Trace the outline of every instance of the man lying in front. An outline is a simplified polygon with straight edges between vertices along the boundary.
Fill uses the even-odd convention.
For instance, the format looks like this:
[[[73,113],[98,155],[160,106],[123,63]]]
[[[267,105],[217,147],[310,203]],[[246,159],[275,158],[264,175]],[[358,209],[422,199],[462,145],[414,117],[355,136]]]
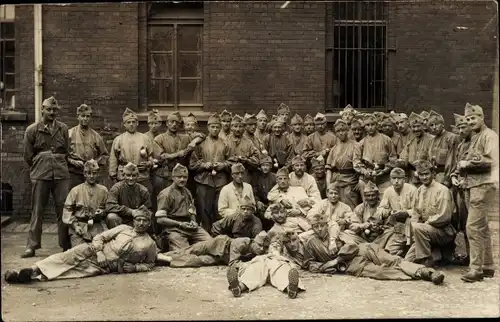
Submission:
[[[4,278],[9,283],[28,283],[33,279],[48,280],[78,278],[88,277],[111,273],[128,273],[149,271],[154,267],[156,256],[156,245],[153,239],[148,235],[147,231],[151,221],[151,213],[144,205],[132,211],[133,219],[133,227],[123,224],[101,233],[95,236],[91,243],[80,244],[64,252],[51,255],[28,268],[24,268],[19,271],[7,271]]]

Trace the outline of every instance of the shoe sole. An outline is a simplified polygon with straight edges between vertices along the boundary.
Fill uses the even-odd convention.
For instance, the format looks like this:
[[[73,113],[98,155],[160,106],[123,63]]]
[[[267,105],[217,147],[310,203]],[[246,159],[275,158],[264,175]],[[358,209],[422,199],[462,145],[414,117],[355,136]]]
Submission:
[[[483,270],[483,277],[486,278],[493,278],[494,276],[494,271],[491,273],[485,273]]]
[[[443,274],[439,274],[437,277],[433,278],[432,279],[433,284],[438,285],[442,284],[445,278],[445,275]]]
[[[238,274],[238,270],[234,267],[229,267],[227,271],[227,279],[229,286],[229,288],[232,293],[234,297],[239,297],[241,294],[241,290],[239,286]]]
[[[18,275],[18,279],[20,283],[28,283],[31,281],[31,277],[33,273],[33,270],[29,268],[25,268],[20,271]]]
[[[479,279],[470,279],[462,277],[461,276],[461,280],[468,283],[478,282],[483,281],[483,277],[482,277]]]
[[[35,256],[35,255],[34,251],[33,253],[24,253],[21,255],[19,256],[22,258],[30,258]]]
[[[289,271],[288,278],[289,282],[288,287],[288,294],[289,298],[293,298],[292,299],[297,297],[299,280],[299,273],[297,269],[292,269]]]

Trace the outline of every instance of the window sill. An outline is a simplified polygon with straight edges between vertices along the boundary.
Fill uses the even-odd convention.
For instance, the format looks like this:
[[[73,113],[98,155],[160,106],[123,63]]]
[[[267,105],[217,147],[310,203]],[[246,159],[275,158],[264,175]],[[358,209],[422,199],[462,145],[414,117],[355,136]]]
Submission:
[[[208,121],[208,119],[214,112],[203,111],[198,108],[183,108],[179,112],[182,117],[186,117],[188,114],[192,113],[196,118],[200,122],[204,122]],[[158,109],[158,113],[163,121],[167,121],[166,120],[169,114],[170,114],[176,111],[173,109],[171,110],[163,108],[158,108],[150,106],[150,110],[143,112],[137,113],[139,122],[143,121],[147,122],[148,116],[151,109],[154,108]]]
[[[2,110],[0,113],[0,120],[3,122],[19,122],[26,121],[27,119],[27,113],[9,110]]]

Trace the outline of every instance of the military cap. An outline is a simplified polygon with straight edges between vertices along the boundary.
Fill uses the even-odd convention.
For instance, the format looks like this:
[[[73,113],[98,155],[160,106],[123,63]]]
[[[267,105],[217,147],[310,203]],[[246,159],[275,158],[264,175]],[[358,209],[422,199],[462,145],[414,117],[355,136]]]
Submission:
[[[214,124],[220,124],[221,122],[218,114],[216,113],[213,114],[208,118],[207,125]]]
[[[91,159],[87,161],[86,161],[84,165],[84,171],[86,171],[99,170],[99,166],[96,160],[92,159]]]
[[[463,124],[465,124],[467,123],[466,118],[465,116],[454,113],[455,125],[456,126]]]
[[[179,163],[177,163],[173,169],[172,171],[172,175],[173,177],[178,176],[188,176],[188,171],[187,167],[184,166]]]
[[[255,238],[254,239],[255,242],[259,244],[265,244],[268,239],[268,234],[267,232],[263,230],[264,231],[259,232]]]
[[[137,174],[139,171],[137,167],[134,163],[128,162],[123,168],[123,172],[126,173],[133,174]]]
[[[328,120],[326,120],[326,116],[323,114],[318,112],[315,116],[314,119],[314,123],[324,123]]]
[[[338,182],[336,181],[332,183],[327,187],[327,191],[334,190],[338,192],[339,192],[341,187],[340,186]]]
[[[132,210],[132,215],[134,219],[139,218],[144,218],[148,220],[151,220],[151,216],[152,214],[150,210],[144,205],[142,205],[137,209]]]
[[[365,185],[363,191],[363,192],[367,193],[368,192],[379,192],[379,191],[378,187],[371,181],[367,181]]]
[[[300,115],[296,114],[291,118],[290,124],[291,122],[291,125],[299,124],[303,124],[304,122],[303,118]]]
[[[484,117],[484,115],[482,107],[478,105],[471,105],[470,103],[466,103],[466,105],[464,111],[465,111],[464,113],[465,117],[475,115],[482,117]]]
[[[343,126],[349,127],[349,126],[348,122],[341,118],[340,118],[336,120],[334,124],[334,128],[341,127],[345,127]]]
[[[418,123],[420,124],[424,124],[424,118],[420,115],[413,112],[412,112],[409,117],[409,120],[410,124],[414,124]]]
[[[264,110],[262,108],[256,116],[257,120],[263,119],[267,121],[268,119],[268,118]]]
[[[174,111],[176,112],[170,113],[167,117],[167,121],[176,121],[180,123],[182,123],[182,118],[179,112],[178,111]]]
[[[401,119],[408,119],[408,118],[407,114],[403,113],[399,113],[400,120]]]
[[[384,116],[380,122],[380,124],[388,124],[386,123],[393,125],[395,124],[395,120],[391,115],[387,115],[388,114],[384,115]]]
[[[277,116],[273,123],[273,125],[280,123],[281,124],[285,124],[286,122],[285,117],[281,115],[279,116]]]
[[[306,114],[304,118],[304,124],[314,124],[314,119],[311,115],[307,114]]]
[[[236,163],[232,165],[231,170],[232,173],[241,173],[245,171],[245,168],[243,164],[241,163]]]
[[[305,163],[306,162],[304,158],[302,156],[298,155],[293,157],[291,162],[293,166],[294,165],[301,163]]]
[[[244,118],[244,123],[247,124],[255,124],[257,123],[257,119],[255,115],[253,114],[251,114],[245,113]]]
[[[273,164],[272,158],[268,155],[263,156],[260,160],[260,165],[265,164]]]
[[[311,225],[313,225],[319,223],[327,223],[328,221],[327,217],[322,214],[318,212],[314,212],[307,215],[307,219]]]
[[[284,176],[289,177],[289,172],[287,168],[288,167],[283,167],[279,169],[278,170],[276,173],[277,178],[279,176]]]
[[[160,115],[159,116],[159,111],[156,109],[154,109],[150,111],[148,115],[148,123],[153,122],[160,122],[162,121]]]
[[[398,167],[396,167],[392,169],[390,173],[390,177],[405,177],[405,171],[402,169]]]
[[[232,113],[227,111],[228,110],[224,110],[224,111],[220,113],[220,118],[222,119],[227,118],[231,119],[232,117]]]
[[[420,172],[428,170],[433,170],[433,166],[430,161],[424,160],[419,160],[413,163],[413,164],[417,172]]]
[[[128,108],[127,107],[122,116],[123,122],[124,123],[128,121],[129,120],[133,119],[137,120],[138,118],[137,114],[135,112]]]
[[[197,120],[196,116],[192,113],[189,113],[184,119],[184,123],[188,123],[190,122],[198,124]]]
[[[438,120],[439,122],[444,123],[444,119],[443,116],[432,110],[431,110],[429,114],[429,118],[427,119],[431,120],[429,119],[434,119],[434,118]]]
[[[59,106],[57,100],[52,96],[46,99],[42,102],[42,107],[52,107],[59,108]]]
[[[232,117],[231,122],[231,124],[236,124],[243,123],[244,120],[243,119],[240,115],[236,114]]]
[[[255,202],[246,195],[245,195],[242,201],[241,201],[239,206],[242,207],[249,207],[254,209],[254,210],[256,209]]]
[[[280,104],[277,109],[277,113],[280,114],[280,112],[290,112],[290,110],[289,106],[285,104],[283,102],[281,103]]]
[[[92,113],[92,108],[85,104],[81,104],[77,109],[77,114],[88,113]]]
[[[325,166],[325,161],[323,157],[321,156],[316,157],[318,158],[312,158],[311,161],[311,168],[322,167],[320,166]]]
[[[428,114],[430,113],[426,111],[422,111],[420,114],[421,117],[426,120],[428,119],[430,114]]]

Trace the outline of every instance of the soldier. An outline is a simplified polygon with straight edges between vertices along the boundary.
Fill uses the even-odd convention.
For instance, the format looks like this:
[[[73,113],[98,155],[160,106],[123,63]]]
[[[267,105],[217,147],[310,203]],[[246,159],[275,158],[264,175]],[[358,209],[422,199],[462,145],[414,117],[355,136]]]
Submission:
[[[312,176],[315,180],[320,193],[321,199],[326,199],[327,181],[325,164],[325,160],[323,158],[317,157],[319,158],[313,158],[311,161],[311,168]]]
[[[149,137],[142,133],[137,132],[138,118],[135,112],[127,108],[123,114],[123,124],[126,131],[115,138],[112,145],[109,162],[109,175],[115,182],[123,180],[123,175],[122,171],[124,166],[129,163],[134,163],[137,167],[139,172],[137,182],[147,188],[150,194],[152,193],[152,185],[150,179],[150,170],[153,165],[153,160],[154,146]]]
[[[70,180],[71,178],[70,189],[80,184],[85,182],[83,171],[84,165],[85,162],[92,159],[97,161],[100,166],[106,165],[109,154],[102,137],[93,129],[89,125],[92,114],[92,109],[85,104],[81,104],[77,109],[77,116],[79,124],[69,130],[70,150],[68,158],[68,169],[70,173]]]
[[[150,170],[150,177],[152,188],[152,193],[150,194],[153,211],[156,211],[157,205],[157,196],[162,189],[163,180],[156,174],[161,153],[161,149],[159,145],[153,139],[160,134],[160,132],[162,121],[160,116],[157,110],[154,109],[148,113],[148,123],[149,131],[143,134],[149,137],[152,142],[153,150],[153,165]]]
[[[285,166],[289,167],[293,156],[293,148],[292,143],[289,139],[287,134],[284,133],[286,124],[285,118],[281,116],[272,123],[272,132],[269,137],[268,144],[266,148],[269,156],[273,159],[275,170]]]
[[[349,104],[345,106],[345,108],[339,113],[340,115],[342,120],[346,122],[349,127],[350,125],[352,120],[353,120],[357,113],[355,109]]]
[[[304,118],[304,126],[303,131],[304,135],[308,136],[314,133],[315,129],[314,119],[311,115],[307,114],[306,114]]]
[[[458,136],[444,129],[444,118],[439,114],[431,110],[429,118],[429,132],[434,135],[431,141],[427,159],[434,165],[436,173],[435,181],[443,184],[449,188],[451,187],[450,176],[451,169],[446,166],[447,157],[454,151],[459,140]]]
[[[229,156],[228,160],[231,164],[242,163],[247,171],[244,176],[244,181],[250,184],[251,180],[250,172],[252,173],[256,171],[259,165],[259,152],[257,147],[247,138],[243,134],[244,131],[243,126],[243,119],[239,115],[235,115],[231,121],[231,134],[226,138],[225,142],[229,149]]]
[[[221,189],[218,201],[218,210],[219,216],[223,218],[225,217],[234,215],[238,210],[244,199],[249,198],[256,205],[255,198],[253,194],[253,190],[251,185],[243,181],[245,171],[245,167],[240,163],[237,163],[231,166],[232,181],[226,185]]]
[[[195,199],[198,218],[198,221],[206,231],[210,231],[212,224],[218,219],[218,213],[217,204],[222,187],[228,183],[228,176],[227,174],[230,164],[227,160],[229,153],[229,149],[219,135],[221,128],[221,121],[216,112],[215,114],[209,117],[207,124],[209,135],[194,151],[191,155],[190,166],[191,170],[195,173],[194,180],[196,183],[196,188]]]
[[[212,225],[211,230],[212,236],[225,235],[229,236],[231,238],[245,237],[254,238],[262,231],[262,223],[255,215],[256,208],[254,200],[250,199],[249,197],[245,196],[240,204],[239,208],[233,215],[225,217],[217,221]]]
[[[416,191],[417,189],[412,185],[405,182],[406,175],[403,169],[397,167],[392,169],[390,174],[391,182],[391,186],[385,191],[383,195],[377,211],[379,216],[384,220],[387,226],[382,235],[374,241],[382,247],[389,253],[393,255],[403,256],[406,251],[407,241],[407,237],[405,233],[405,225],[410,225],[410,218],[404,223],[397,222],[391,218],[392,214],[401,210],[410,208],[415,203]]]
[[[133,210],[138,209],[143,205],[150,210],[152,207],[149,193],[146,187],[137,182],[139,173],[138,167],[134,164],[130,162],[124,166],[122,172],[124,179],[118,182],[110,189],[106,203],[106,223],[108,228],[110,229],[123,224],[132,225],[133,221]]]
[[[467,103],[465,109],[465,116],[469,125],[474,133],[468,150],[464,159],[457,162],[457,170],[467,174],[465,183],[467,204],[469,212],[466,225],[467,235],[470,245],[470,259],[469,272],[462,276],[462,280],[468,282],[478,281],[485,277],[493,277],[495,270],[492,253],[491,235],[488,223],[488,207],[498,196],[498,188],[499,141],[496,133],[485,125],[483,109],[477,105],[472,105]]]
[[[227,265],[231,267],[238,267],[244,261],[251,259],[256,256],[264,254],[268,247],[269,243],[266,232],[262,231],[253,239],[246,237],[231,238],[225,235],[220,235],[209,240],[196,243],[184,249],[157,254],[157,262],[168,264],[171,268],[188,267],[196,267],[216,265]]]
[[[364,137],[364,135],[365,137],[363,119],[362,121],[361,116],[358,116],[353,119],[352,119],[350,127],[350,133],[352,133],[352,136],[353,140],[359,143]]]
[[[350,224],[348,229],[343,232],[342,240],[347,243],[356,243],[356,244],[373,241],[383,233],[383,218],[376,212],[380,202],[379,195],[379,191],[376,185],[371,182],[367,182],[363,191],[365,198],[364,202],[356,207],[353,212],[358,218],[357,222]]]
[[[56,120],[59,109],[57,101],[53,96],[42,102],[42,116],[41,120],[31,125],[26,129],[24,137],[24,159],[30,167],[30,177],[32,184],[32,209],[26,249],[21,258],[35,257],[35,250],[41,248],[42,218],[51,193],[53,197],[58,226],[59,246],[65,250],[70,249],[70,242],[68,234],[68,228],[62,221],[62,217],[64,202],[69,190],[70,178],[67,161],[70,152],[68,129],[67,125]]]
[[[349,128],[346,122],[339,118],[335,123],[334,128],[338,139],[337,143],[330,151],[326,162],[327,176],[327,187],[336,181],[340,195],[340,200],[353,209],[360,203],[359,183],[359,176],[354,167],[354,163],[360,162],[360,155],[361,151],[358,142],[348,138],[348,132]]]
[[[69,231],[72,247],[85,243],[90,243],[95,236],[107,229],[105,222],[104,213],[108,192],[107,188],[102,185],[97,184],[96,180],[99,173],[99,167],[97,161],[91,159],[85,163],[84,170],[85,182],[71,189],[66,199],[62,217],[62,221],[69,226]]]
[[[245,265],[241,265],[239,270],[233,266],[229,267],[227,273],[229,288],[234,297],[239,297],[241,293],[246,291],[250,292],[264,285],[269,281],[270,284],[282,292],[287,292],[289,298],[296,298],[299,291],[304,291],[305,289],[300,279],[298,269],[305,268],[305,263],[303,260],[303,246],[296,233],[288,231],[276,236],[269,247],[268,254],[257,256]]]
[[[394,145],[391,139],[387,136],[378,132],[376,120],[373,115],[369,115],[364,119],[364,124],[367,134],[360,145],[360,158],[361,162],[357,162],[354,164],[354,168],[361,176],[359,181],[360,191],[363,191],[365,182],[368,181],[373,181],[378,187],[381,193],[390,186],[390,181],[389,174],[394,165],[394,161],[397,159]],[[363,194],[360,195],[363,199]]]
[[[461,231],[464,235],[466,250],[466,254],[461,259],[459,255],[454,256],[460,261],[468,266],[469,264],[469,244],[466,229],[466,225],[468,214],[468,206],[466,202],[466,191],[465,186],[467,174],[462,171],[458,171],[456,167],[458,162],[465,159],[468,150],[471,142],[472,130],[468,124],[466,118],[462,115],[454,114],[455,124],[459,131],[459,134],[462,139],[453,153],[449,153],[449,157],[447,161],[452,171],[450,176],[452,184],[452,188],[451,189],[455,203],[456,210],[453,222],[457,231]]]
[[[288,106],[282,102],[278,107],[277,110],[277,117],[282,119],[284,121],[284,125],[285,131],[287,131],[288,123],[290,120],[290,110],[289,106]],[[285,133],[285,137],[287,134],[289,133]]]
[[[327,220],[321,216],[315,215],[311,215],[311,223],[313,231],[313,235],[304,245],[304,252],[305,262],[309,264],[310,270],[313,272],[333,274],[337,272],[343,273],[359,277],[366,277],[379,280],[421,280],[430,281],[437,285],[442,284],[445,278],[444,274],[433,269],[403,260],[400,256],[391,255],[385,251],[379,246],[373,243],[353,244],[345,244],[337,251],[337,245],[342,244],[335,240],[332,241],[329,231]],[[332,242],[336,244],[335,248],[331,246]],[[332,247],[335,251],[331,251]]]
[[[425,132],[424,127],[424,119],[417,114],[412,112],[410,115],[409,120],[412,131],[411,137],[403,149],[398,160],[396,161],[396,165],[401,168],[406,169],[408,181],[416,186],[420,185],[420,184],[413,165],[417,160],[427,160],[429,150],[432,138],[432,135]]]
[[[259,154],[259,158],[265,149],[265,146],[255,135],[257,124],[257,119],[255,115],[246,113],[244,117],[245,130],[244,135],[247,138],[257,147]],[[253,175],[253,173],[250,174]]]
[[[453,205],[451,197],[451,193],[447,187],[434,180],[434,176],[432,164],[428,161],[421,161],[416,164],[416,170],[422,185],[417,190],[415,196],[415,201],[410,209],[405,209],[400,212],[401,216],[401,221],[405,221],[407,217],[411,217],[412,232],[414,240],[405,257],[407,261],[422,263],[427,266],[432,266],[437,258],[432,258],[432,248],[447,246],[455,240],[456,231],[451,224]]]
[[[380,125],[381,129],[381,132],[389,137],[392,141],[394,143],[396,155],[399,156],[403,148],[403,141],[400,134],[394,130],[396,130],[395,122],[392,116],[390,115],[386,115],[383,119]]]
[[[231,125],[232,120],[233,116],[232,113],[231,113],[226,110],[224,110],[220,115],[221,124],[222,128],[218,136],[224,140],[230,135]]]
[[[422,111],[419,115],[421,116],[423,120],[423,124],[424,130],[425,132],[429,132],[428,121],[430,114],[430,113],[426,111]]]
[[[182,119],[179,112],[175,112],[168,115],[167,120],[167,131],[157,136],[154,140],[160,148],[160,165],[156,172],[158,185],[156,189],[157,191],[161,191],[172,183],[172,177],[171,172],[173,168],[178,163],[182,165],[187,166],[191,157],[191,154],[201,139],[199,138],[190,139],[189,135],[181,133],[178,133],[182,124]]]
[[[304,147],[303,157],[308,161],[313,158],[319,157],[320,155],[325,159],[326,159],[331,148],[337,143],[337,139],[335,135],[331,132],[327,130],[327,123],[326,116],[318,112],[314,118],[315,128],[315,132],[309,136]]]
[[[291,186],[299,186],[303,188],[306,192],[308,197],[312,199],[316,202],[321,202],[321,195],[317,185],[316,181],[313,176],[305,172],[306,168],[305,160],[300,156],[295,156],[292,160],[293,173],[292,171],[289,176]]]
[[[188,174],[188,169],[181,164],[177,164],[172,171],[172,175],[173,183],[162,191],[158,197],[158,210],[155,215],[158,225],[163,229],[159,239],[161,245],[159,248],[163,251],[167,250],[166,243],[168,240],[168,248],[172,251],[185,248],[198,242],[210,240],[211,236],[201,227],[196,223],[196,210],[193,198],[186,186]]]
[[[162,123],[161,117],[159,114],[158,110],[154,109],[149,112],[147,122],[149,128],[149,132],[143,133],[146,135],[152,140],[161,133],[161,129]]]
[[[272,223],[269,219],[264,218],[264,214],[266,210],[269,205],[268,194],[271,189],[276,185],[276,174],[272,173],[271,171],[273,164],[272,159],[266,155],[260,161],[260,170],[255,176],[252,183],[254,195],[257,203],[257,208],[258,214],[263,224],[263,228],[267,231],[271,227]]]
[[[398,133],[400,134],[403,148],[408,142],[410,138],[411,132],[410,125],[408,117],[405,113],[398,113],[395,115],[395,119],[397,127]]]
[[[293,156],[302,155],[304,146],[307,139],[307,135],[303,134],[304,130],[304,122],[302,118],[296,113],[291,120],[291,125],[292,131],[288,134],[288,138],[292,145]]]
[[[198,131],[198,122],[196,117],[193,113],[189,113],[183,120],[184,127],[185,133],[189,136],[190,140],[195,139],[193,138],[199,137],[203,139],[206,137],[203,133],[199,132]],[[202,142],[200,140],[200,142],[198,144]]]
[[[96,235],[91,243],[81,244],[62,253],[57,253],[37,262],[31,267],[22,269],[18,272],[8,270],[5,275],[5,280],[9,283],[28,283],[35,279],[48,280],[91,277],[99,275],[113,273],[129,273],[150,271],[154,267],[156,255],[156,248],[154,242],[147,232],[150,222],[150,211],[144,207],[133,211],[134,226],[121,225]]]
[[[257,123],[257,128],[255,132],[255,135],[260,142],[265,146],[267,145],[267,139],[269,135],[266,130],[268,119],[266,114],[264,110],[260,110],[260,112],[256,115]]]

